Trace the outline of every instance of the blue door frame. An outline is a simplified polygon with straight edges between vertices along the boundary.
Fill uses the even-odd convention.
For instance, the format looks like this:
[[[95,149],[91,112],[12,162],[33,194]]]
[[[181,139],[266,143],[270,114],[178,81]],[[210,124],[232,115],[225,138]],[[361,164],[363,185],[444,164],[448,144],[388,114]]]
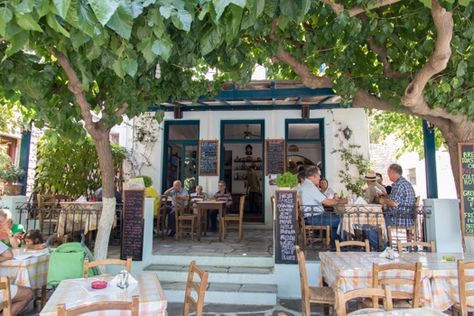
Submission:
[[[186,145],[194,145],[199,146],[199,128],[200,120],[192,120],[178,121],[168,120],[164,122],[164,133],[163,152],[162,179],[162,193],[168,188],[166,187],[168,172],[167,168],[168,162],[168,146],[172,144],[182,145],[184,151]],[[170,126],[175,125],[195,125],[198,124],[198,138],[195,140],[169,140],[169,132]],[[197,168],[196,172],[197,178],[197,185],[199,179],[197,170],[199,170],[199,157],[196,157],[197,161]],[[183,154],[180,164],[180,169],[184,163],[184,156]],[[183,179],[175,179],[179,180],[183,181]]]
[[[324,178],[325,174],[325,152],[324,129],[324,119],[285,119],[285,138],[286,144],[289,142],[304,143],[320,143],[321,145],[322,155],[321,159],[322,167],[321,173]],[[307,124],[309,123],[314,124],[319,124],[319,138],[299,138],[301,139],[293,138],[289,139],[289,124]],[[288,144],[286,147],[286,157],[288,157]]]

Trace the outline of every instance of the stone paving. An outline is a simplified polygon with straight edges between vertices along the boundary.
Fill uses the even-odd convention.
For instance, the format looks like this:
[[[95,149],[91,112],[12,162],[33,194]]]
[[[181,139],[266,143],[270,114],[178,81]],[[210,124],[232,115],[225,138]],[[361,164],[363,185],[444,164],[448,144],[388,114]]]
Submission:
[[[219,242],[217,233],[207,233],[207,236],[201,237],[201,241],[193,240],[188,236],[183,235],[180,240],[176,240],[170,236],[163,239],[160,237],[154,237],[153,253],[156,255],[179,255],[214,256],[240,256],[244,255],[258,257],[273,257],[273,231],[268,229],[244,229],[244,237],[242,241],[239,241],[237,234],[231,231],[223,242]]]

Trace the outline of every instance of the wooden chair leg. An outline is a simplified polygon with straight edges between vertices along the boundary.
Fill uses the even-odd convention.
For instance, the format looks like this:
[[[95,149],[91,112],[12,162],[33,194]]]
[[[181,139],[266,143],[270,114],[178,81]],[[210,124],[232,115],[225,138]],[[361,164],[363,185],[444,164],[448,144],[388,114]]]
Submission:
[[[193,242],[194,240],[194,234],[195,222],[195,218],[193,218],[191,222],[191,235]]]
[[[226,222],[227,221],[223,220],[222,227],[223,233],[222,231],[223,237],[224,240],[226,237]]]
[[[329,249],[331,241],[330,232],[330,226],[326,226],[326,248]]]
[[[239,222],[239,240],[241,241],[243,238],[243,231],[242,222]]]

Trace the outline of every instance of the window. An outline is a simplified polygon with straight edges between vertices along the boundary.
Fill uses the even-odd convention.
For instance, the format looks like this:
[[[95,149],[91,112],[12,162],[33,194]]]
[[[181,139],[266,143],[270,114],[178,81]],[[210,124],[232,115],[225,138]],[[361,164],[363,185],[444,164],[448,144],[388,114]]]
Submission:
[[[1,135],[3,136],[0,136],[0,152],[1,154],[5,154],[9,156],[12,163],[16,163],[15,162],[17,151],[18,141],[16,138],[5,136]]]
[[[324,167],[323,163],[324,157],[323,136],[323,132],[322,128],[323,124],[323,120],[286,120],[286,135],[287,157],[287,171],[291,172],[295,174],[303,170],[312,165],[319,165],[322,169],[322,173],[324,176]]]
[[[224,140],[239,139],[246,140],[257,139],[261,139],[262,135],[262,124],[252,124],[230,123],[226,123],[224,130]]]
[[[191,125],[183,124],[172,124],[174,125],[169,125],[169,140],[198,140],[199,138],[199,124],[189,124]]]

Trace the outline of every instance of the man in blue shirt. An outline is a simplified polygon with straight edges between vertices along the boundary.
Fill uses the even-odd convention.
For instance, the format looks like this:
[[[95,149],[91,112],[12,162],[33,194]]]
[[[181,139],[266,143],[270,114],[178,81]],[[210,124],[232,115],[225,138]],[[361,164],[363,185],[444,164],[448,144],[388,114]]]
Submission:
[[[189,195],[186,189],[183,188],[180,180],[173,181],[173,186],[165,191],[164,195],[170,196],[172,199],[172,207],[168,211],[168,227],[170,230],[168,236],[174,236],[176,232],[176,223],[175,212],[177,206],[187,206],[189,198]]]
[[[386,211],[386,222],[387,226],[399,226],[404,227],[413,226],[416,218],[416,197],[415,192],[412,186],[402,175],[402,167],[397,164],[391,164],[387,171],[389,179],[393,182],[392,189],[388,198],[380,197],[380,203],[387,206]]]
[[[307,168],[306,172],[306,179],[300,187],[302,207],[306,225],[315,225],[322,226],[331,225],[331,242],[333,246],[337,236],[337,230],[340,220],[339,216],[334,213],[328,213],[324,211],[324,206],[332,206],[336,205],[338,201],[335,199],[331,199],[322,194],[318,187],[320,179],[320,171],[318,167],[315,166]]]

